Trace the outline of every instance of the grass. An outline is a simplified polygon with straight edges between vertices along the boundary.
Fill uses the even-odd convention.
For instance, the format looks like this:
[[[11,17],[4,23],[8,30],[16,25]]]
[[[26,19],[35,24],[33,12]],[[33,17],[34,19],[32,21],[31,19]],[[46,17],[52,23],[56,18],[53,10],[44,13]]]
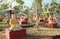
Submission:
[[[49,28],[43,27],[39,27],[39,30],[48,30],[49,31],[60,30],[60,28]]]
[[[1,23],[7,23],[5,22],[0,22]]]
[[[42,36],[51,36],[60,35],[60,29],[56,28],[51,28],[53,29],[50,28],[41,27],[37,28],[39,29],[37,32],[36,28],[27,28],[27,33],[31,35],[35,35]],[[36,32],[36,33],[35,34],[35,32]]]
[[[0,22],[0,30],[4,30],[7,26],[8,28],[8,24],[5,22]]]

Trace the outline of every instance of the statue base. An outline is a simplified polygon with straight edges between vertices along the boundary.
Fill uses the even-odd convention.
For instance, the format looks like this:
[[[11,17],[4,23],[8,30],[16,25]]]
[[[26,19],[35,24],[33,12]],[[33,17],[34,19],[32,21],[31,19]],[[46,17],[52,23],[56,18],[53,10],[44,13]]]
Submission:
[[[26,34],[26,29],[14,30],[10,30],[10,28],[6,28],[5,31],[6,39],[15,39],[19,37],[25,36]]]
[[[51,24],[47,23],[44,25],[49,28],[57,28],[57,23],[49,23]]]

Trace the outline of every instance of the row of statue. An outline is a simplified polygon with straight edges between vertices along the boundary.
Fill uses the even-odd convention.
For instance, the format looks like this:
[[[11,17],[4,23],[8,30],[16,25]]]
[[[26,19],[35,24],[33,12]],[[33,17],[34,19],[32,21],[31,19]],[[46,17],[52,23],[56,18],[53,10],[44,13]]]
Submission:
[[[10,29],[20,29],[21,28],[20,25],[24,24],[28,24],[28,17],[26,16],[21,16],[17,17],[13,14],[12,13],[12,18],[10,18],[10,27],[11,25]],[[47,13],[46,19],[45,17],[45,22],[50,24],[53,23],[57,23],[58,22],[56,17],[54,17],[54,20],[52,16],[53,15],[48,15]],[[44,19],[40,18],[40,16],[38,16],[38,23],[42,21],[43,23],[44,21]],[[33,16],[33,20],[37,21],[36,20],[36,16]]]

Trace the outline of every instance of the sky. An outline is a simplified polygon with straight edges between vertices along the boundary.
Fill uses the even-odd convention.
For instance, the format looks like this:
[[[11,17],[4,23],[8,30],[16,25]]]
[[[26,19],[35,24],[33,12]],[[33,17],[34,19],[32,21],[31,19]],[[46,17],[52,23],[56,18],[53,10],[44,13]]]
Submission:
[[[25,2],[24,5],[25,6],[29,6],[29,8],[32,4],[34,0],[22,0]],[[43,0],[43,3],[50,3],[52,1],[50,0]],[[13,6],[17,5],[14,1]]]
[[[31,6],[33,1],[34,0],[22,0],[26,3],[23,5],[30,6]]]
[[[32,4],[34,0],[22,0],[25,2],[24,5],[25,6],[29,6],[29,8]],[[43,7],[45,2],[45,5],[47,3],[51,3],[51,0],[43,0],[42,5],[43,3]],[[17,5],[14,1],[13,6]],[[58,3],[60,0],[57,0]]]
[[[31,6],[33,1],[35,0],[22,0],[26,3],[23,5]],[[51,3],[52,0],[43,0],[43,6],[44,4],[45,3]],[[60,0],[56,0],[58,3]]]
[[[26,3],[23,5],[30,6],[31,6],[33,1],[35,0],[22,0]],[[50,3],[52,1],[50,0],[43,0],[43,3]]]

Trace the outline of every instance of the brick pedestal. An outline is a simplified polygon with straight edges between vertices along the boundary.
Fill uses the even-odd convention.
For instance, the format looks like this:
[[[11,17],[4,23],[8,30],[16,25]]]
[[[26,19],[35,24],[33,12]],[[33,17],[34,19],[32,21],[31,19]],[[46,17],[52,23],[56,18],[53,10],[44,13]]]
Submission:
[[[57,27],[57,23],[52,23],[54,24],[50,23],[52,24],[46,23],[45,26],[49,28],[56,28]]]
[[[15,39],[19,37],[25,36],[26,34],[26,29],[22,29],[13,31],[9,31],[11,30],[8,28],[5,29],[5,34],[7,39]]]

